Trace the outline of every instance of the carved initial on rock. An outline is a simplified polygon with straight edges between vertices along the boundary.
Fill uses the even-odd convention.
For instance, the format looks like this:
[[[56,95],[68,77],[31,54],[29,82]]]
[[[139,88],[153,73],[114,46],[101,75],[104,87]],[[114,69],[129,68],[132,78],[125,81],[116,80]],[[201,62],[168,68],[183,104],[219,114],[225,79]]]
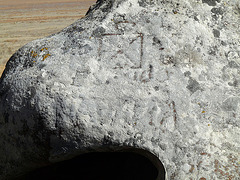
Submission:
[[[133,80],[140,80],[141,82],[145,82],[149,81],[152,77],[152,72],[153,66],[148,64],[147,68],[143,69],[144,60],[143,57],[143,49],[144,37],[143,33],[139,32],[134,32],[130,34],[126,34],[122,31],[127,28],[136,26],[136,24],[132,22],[126,21],[122,21],[115,24],[116,32],[114,33],[108,33],[102,34],[99,40],[99,44],[98,55],[101,60],[105,61],[110,68],[115,69],[128,69],[134,72]]]

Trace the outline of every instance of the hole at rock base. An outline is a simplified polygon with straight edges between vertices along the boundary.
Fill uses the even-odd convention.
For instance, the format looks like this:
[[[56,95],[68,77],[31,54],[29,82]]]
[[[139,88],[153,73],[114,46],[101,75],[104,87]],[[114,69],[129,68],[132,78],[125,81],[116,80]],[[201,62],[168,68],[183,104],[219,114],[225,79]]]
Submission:
[[[56,163],[49,166],[37,169],[17,179],[20,180],[64,180],[103,180],[165,180],[165,171],[163,166],[160,161],[156,163],[156,160],[150,160],[146,157],[138,153],[130,152],[94,152],[80,155],[72,159]],[[157,163],[159,165],[160,162],[160,167],[156,167]]]

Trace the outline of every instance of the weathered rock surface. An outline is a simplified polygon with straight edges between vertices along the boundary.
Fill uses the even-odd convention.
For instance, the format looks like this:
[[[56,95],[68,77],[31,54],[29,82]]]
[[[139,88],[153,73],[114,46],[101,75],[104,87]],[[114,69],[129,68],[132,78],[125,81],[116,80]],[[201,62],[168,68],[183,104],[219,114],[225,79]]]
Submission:
[[[240,175],[240,96],[240,4],[238,0],[99,0],[93,8],[88,12],[87,16],[56,34],[30,43],[21,48],[12,56],[0,81],[0,179],[21,173],[36,167],[67,159],[83,152],[108,148],[113,149],[117,147],[135,147],[150,151],[158,157],[166,168],[168,179],[238,179]]]

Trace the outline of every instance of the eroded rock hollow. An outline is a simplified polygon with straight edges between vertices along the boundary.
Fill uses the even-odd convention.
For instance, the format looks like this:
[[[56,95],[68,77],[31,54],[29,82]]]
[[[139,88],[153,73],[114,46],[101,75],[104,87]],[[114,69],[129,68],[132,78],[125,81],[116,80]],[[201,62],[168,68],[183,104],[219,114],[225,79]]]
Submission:
[[[99,0],[95,5],[91,7],[86,16],[58,33],[29,43],[17,51],[9,60],[3,75],[0,80],[0,179],[14,178],[30,171],[77,157],[81,154],[88,152],[115,151],[122,148],[131,148],[142,149],[156,156],[163,165],[166,172],[166,179],[178,180],[193,179],[238,179],[240,175],[240,115],[239,111],[240,73],[240,4],[238,0]]]
[[[87,153],[79,155],[71,159],[49,165],[35,170],[27,173],[17,178],[17,180],[39,180],[46,179],[44,180],[61,179],[65,180],[68,179],[93,180],[99,179],[98,180],[138,180],[165,180],[165,170],[162,164],[157,157],[150,153],[146,151],[135,149],[128,148],[124,150],[120,150],[113,152],[99,152]]]

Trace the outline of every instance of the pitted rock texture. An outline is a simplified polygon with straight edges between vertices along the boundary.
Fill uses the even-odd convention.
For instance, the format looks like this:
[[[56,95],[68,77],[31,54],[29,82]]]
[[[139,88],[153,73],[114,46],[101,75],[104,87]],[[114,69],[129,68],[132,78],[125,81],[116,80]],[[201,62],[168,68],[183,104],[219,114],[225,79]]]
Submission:
[[[168,179],[184,180],[189,179],[238,179],[240,175],[240,96],[240,4],[238,0],[99,0],[89,11],[86,16],[57,34],[29,43],[17,51],[9,61],[0,82],[0,178],[3,179],[47,164],[64,160],[87,151],[100,151],[105,148],[134,147],[147,150],[157,156],[165,166]]]

